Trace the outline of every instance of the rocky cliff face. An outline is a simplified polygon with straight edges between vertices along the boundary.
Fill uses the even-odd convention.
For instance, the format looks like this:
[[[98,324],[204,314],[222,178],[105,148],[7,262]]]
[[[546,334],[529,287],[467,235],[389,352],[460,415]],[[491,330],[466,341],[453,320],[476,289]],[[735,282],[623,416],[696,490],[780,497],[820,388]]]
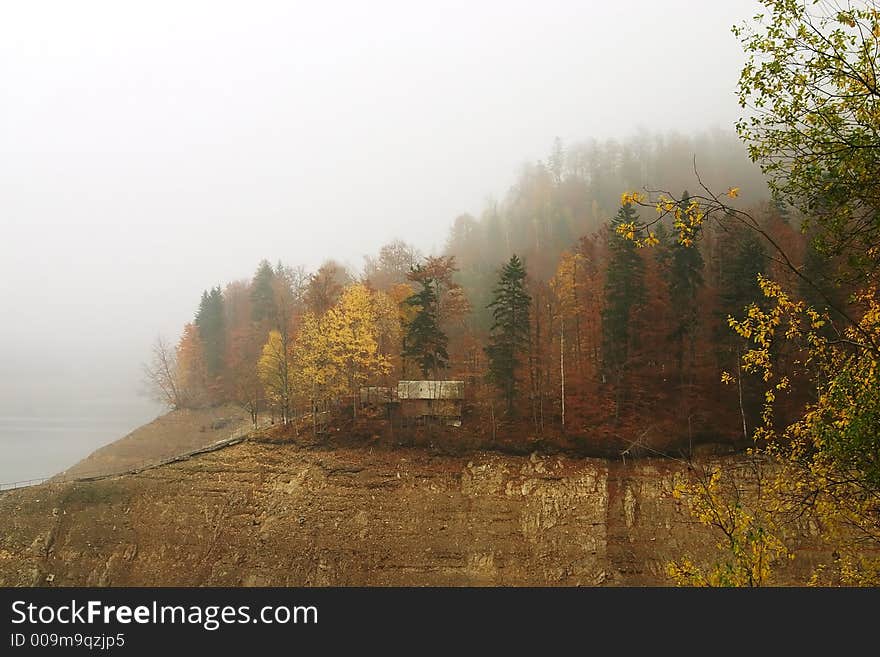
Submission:
[[[624,463],[599,460],[481,453],[465,457],[434,456],[422,450],[308,449],[287,445],[245,443],[137,474],[90,482],[54,484],[0,494],[0,517],[5,519],[0,544],[0,585],[280,585],[623,585],[668,584],[663,566],[684,553],[710,555],[717,539],[683,513],[671,495],[674,475],[682,468],[671,461],[646,460]]]

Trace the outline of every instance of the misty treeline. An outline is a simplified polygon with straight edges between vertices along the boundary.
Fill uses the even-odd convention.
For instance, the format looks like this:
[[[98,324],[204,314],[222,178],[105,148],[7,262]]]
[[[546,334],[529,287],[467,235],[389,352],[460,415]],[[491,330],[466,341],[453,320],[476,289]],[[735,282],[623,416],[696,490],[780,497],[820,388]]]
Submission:
[[[546,159],[525,167],[503,200],[490,202],[478,217],[464,214],[453,220],[444,254],[426,256],[401,240],[390,241],[356,273],[329,259],[314,273],[297,266],[262,261],[252,278],[204,291],[194,318],[174,347],[159,340],[148,374],[163,401],[174,409],[235,401],[249,411],[256,423],[259,413],[270,413],[283,422],[342,404],[351,406],[362,386],[394,387],[400,379],[463,379],[468,385],[470,431],[513,431],[547,439],[576,437],[586,450],[625,446],[635,441],[660,448],[693,441],[746,440],[760,408],[757,390],[744,380],[741,399],[721,384],[721,371],[734,370],[744,342],[727,328],[727,318],[759,298],[756,274],[775,270],[763,245],[751,231],[708,227],[693,249],[682,246],[661,226],[659,246],[644,250],[615,233],[615,226],[637,210],[620,204],[620,190],[637,187],[683,189],[694,182],[694,162],[706,184],[735,181],[770,232],[805,259],[808,251],[795,221],[783,207],[764,202],[766,183],[733,134],[717,132],[696,137],[643,134],[625,141],[591,141],[567,147],[557,139]]]
[[[793,557],[807,527],[831,557],[814,571],[813,583],[877,584],[880,580],[880,278],[880,92],[876,81],[880,48],[880,4],[874,1],[833,4],[760,0],[765,11],[734,30],[748,56],[737,89],[745,115],[735,127],[753,165],[734,136],[717,133],[690,138],[643,134],[624,142],[554,143],[548,158],[525,167],[503,200],[489,203],[480,215],[455,218],[443,255],[424,256],[402,242],[389,243],[356,274],[329,262],[315,273],[263,262],[253,279],[205,292],[195,319],[175,349],[158,341],[151,373],[171,407],[235,400],[256,409],[263,403],[285,419],[309,408],[355,401],[359,384],[388,385],[403,377],[457,378],[467,381],[466,431],[502,441],[519,436],[594,453],[687,452],[700,441],[725,442],[751,447],[748,457],[691,468],[674,490],[699,522],[718,530],[719,563],[700,564],[685,558],[668,566],[679,584],[760,586]]]

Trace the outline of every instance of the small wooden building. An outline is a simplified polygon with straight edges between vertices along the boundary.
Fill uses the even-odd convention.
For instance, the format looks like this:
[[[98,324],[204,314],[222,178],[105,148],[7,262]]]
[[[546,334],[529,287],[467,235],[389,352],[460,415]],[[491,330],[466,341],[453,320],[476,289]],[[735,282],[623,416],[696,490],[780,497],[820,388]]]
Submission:
[[[360,401],[361,405],[365,405],[369,404],[378,405],[386,404],[392,402],[393,398],[392,390],[390,387],[370,386],[360,388]]]
[[[403,418],[415,418],[420,419],[435,418],[453,426],[460,426],[461,422],[464,396],[464,381],[438,381],[422,380],[420,381],[399,381],[397,391],[397,397],[400,407],[400,411]]]

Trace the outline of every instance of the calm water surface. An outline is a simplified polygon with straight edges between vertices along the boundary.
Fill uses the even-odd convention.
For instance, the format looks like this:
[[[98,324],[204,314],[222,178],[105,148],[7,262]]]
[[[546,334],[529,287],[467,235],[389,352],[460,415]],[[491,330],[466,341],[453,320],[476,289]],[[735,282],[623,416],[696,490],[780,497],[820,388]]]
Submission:
[[[135,397],[118,399],[83,399],[78,403],[71,400],[62,408],[52,411],[0,412],[0,484],[50,476],[61,472],[103,445],[115,441],[163,412],[162,408],[146,398]]]

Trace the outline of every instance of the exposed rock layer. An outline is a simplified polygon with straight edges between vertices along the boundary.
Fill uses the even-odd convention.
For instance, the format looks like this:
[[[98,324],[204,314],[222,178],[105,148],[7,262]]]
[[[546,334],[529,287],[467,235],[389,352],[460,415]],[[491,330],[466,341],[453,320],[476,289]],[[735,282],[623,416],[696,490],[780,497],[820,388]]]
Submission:
[[[670,493],[679,464],[661,460],[614,461],[480,453],[465,457],[434,456],[422,450],[310,449],[288,445],[245,443],[144,472],[92,482],[58,483],[0,494],[0,518],[4,519],[0,548],[0,585],[282,585],[625,585],[666,584],[665,563],[686,553],[708,557],[717,539],[683,513]],[[783,574],[783,580],[803,581],[811,559],[800,559]]]

